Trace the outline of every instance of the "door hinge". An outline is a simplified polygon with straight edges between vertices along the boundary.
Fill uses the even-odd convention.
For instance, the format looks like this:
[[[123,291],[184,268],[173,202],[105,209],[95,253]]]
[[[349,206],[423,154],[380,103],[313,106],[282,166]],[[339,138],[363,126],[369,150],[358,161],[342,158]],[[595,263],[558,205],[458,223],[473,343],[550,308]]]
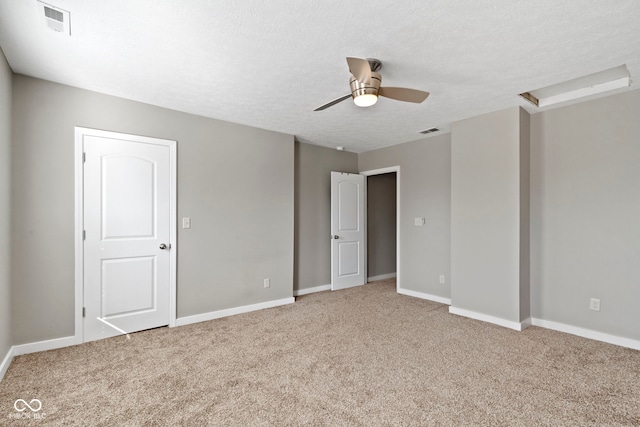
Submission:
[[[82,159],[83,163],[86,162],[86,154],[84,151],[82,154]]]
[[[83,318],[86,317],[86,309],[84,306],[82,309],[82,316]]]
[[[86,240],[86,230],[83,230],[82,237],[83,235],[83,240]]]

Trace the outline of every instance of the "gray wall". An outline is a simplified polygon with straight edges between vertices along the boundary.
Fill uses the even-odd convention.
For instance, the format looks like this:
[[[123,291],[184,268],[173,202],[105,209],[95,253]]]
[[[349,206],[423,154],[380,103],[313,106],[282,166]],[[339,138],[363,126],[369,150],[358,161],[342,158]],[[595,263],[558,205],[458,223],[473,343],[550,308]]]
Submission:
[[[358,154],[359,171],[364,171],[400,165],[400,173],[398,177],[400,181],[400,265],[397,266],[402,288],[445,298],[450,298],[449,274],[450,270],[450,193],[451,164],[450,135],[446,134]],[[426,224],[420,228],[414,225],[414,217],[426,217]],[[446,284],[439,284],[439,277],[442,273],[446,278]]]
[[[292,136],[204,118],[27,77],[15,74],[13,92],[13,115],[12,180],[13,184],[12,295],[14,345],[72,335],[74,329],[74,125],[176,140],[178,144],[178,217],[191,216],[192,229],[178,229],[178,317],[290,297],[293,289],[294,144]],[[271,277],[271,288],[264,289],[262,280]]]
[[[295,142],[295,242],[294,275],[294,289],[298,290],[331,284],[330,233],[330,211],[331,203],[330,196],[331,192],[330,171],[336,171],[358,173],[358,157],[355,153],[343,152],[323,147]]]
[[[396,173],[387,173],[367,177],[367,276],[371,277],[396,273]]]
[[[178,216],[191,216],[194,228],[179,231],[178,316],[183,316],[288,297],[294,288],[301,289],[330,284],[330,175],[331,170],[354,172],[400,165],[401,207],[401,262],[398,268],[404,289],[450,298],[450,243],[473,246],[485,232],[489,244],[469,253],[480,264],[486,256],[520,266],[520,270],[506,266],[481,271],[482,286],[454,289],[454,301],[468,301],[464,308],[480,310],[470,302],[475,298],[512,300],[514,309],[488,313],[514,320],[527,314],[526,250],[530,247],[530,276],[531,316],[639,340],[640,313],[636,304],[640,299],[640,184],[640,90],[532,115],[528,132],[528,116],[521,110],[511,109],[467,121],[453,133],[458,137],[461,130],[488,142],[490,149],[471,151],[466,167],[483,169],[478,175],[483,184],[480,194],[454,195],[457,211],[451,214],[451,135],[441,135],[357,155],[294,142],[292,136],[222,122],[16,75],[12,76],[4,58],[0,56],[0,235],[6,238],[0,242],[0,359],[12,345],[73,335],[73,186],[73,129],[76,125],[178,140],[179,165]],[[494,227],[472,227],[458,235],[451,236],[451,220],[459,221],[461,215],[470,223],[487,214]],[[519,168],[511,161],[503,168],[500,158],[515,159],[515,145],[501,146],[501,140],[519,136]],[[503,282],[520,279],[519,296],[492,287],[495,281]],[[527,232],[526,188],[530,189],[530,245],[526,244]],[[525,158],[527,138],[530,134],[530,187],[526,183],[528,162]],[[601,299],[601,312],[588,310],[589,297]],[[509,214],[505,221],[493,211],[506,201]],[[425,227],[414,227],[413,217],[426,217]],[[454,180],[465,176],[455,160]],[[271,289],[262,289],[262,278],[271,277]],[[506,244],[497,244],[495,236],[511,236]],[[447,285],[438,284],[439,274],[446,274]]]
[[[0,51],[0,363],[4,358],[12,344],[12,339],[10,313],[10,205],[10,194],[11,190],[10,179],[11,116],[12,94],[12,73],[1,50]]]
[[[640,91],[637,90],[532,115],[531,124],[531,202],[532,316],[633,339],[640,340],[640,159]],[[601,312],[595,312],[588,309],[590,297],[601,299]]]
[[[519,308],[520,312],[520,321],[523,321],[531,317],[530,258],[530,155],[530,114],[523,109],[519,109],[520,149],[520,249],[520,304]]]
[[[521,159],[521,148],[527,148],[521,141],[521,111],[516,107],[452,123],[451,140],[452,163],[451,170],[451,305],[456,308],[468,310],[516,322],[521,322],[520,269],[521,196],[529,196],[521,193],[521,161],[528,162],[528,154]]]

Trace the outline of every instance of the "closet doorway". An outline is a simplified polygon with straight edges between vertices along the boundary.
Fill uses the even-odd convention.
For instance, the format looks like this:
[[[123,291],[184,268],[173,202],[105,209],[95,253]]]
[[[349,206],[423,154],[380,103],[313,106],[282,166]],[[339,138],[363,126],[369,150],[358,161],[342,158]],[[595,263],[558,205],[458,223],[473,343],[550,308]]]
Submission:
[[[396,278],[396,288],[399,288],[399,237],[400,178],[400,172],[399,167],[386,168],[362,172],[367,178],[367,195],[366,199],[367,227],[367,247],[366,256],[367,282]]]

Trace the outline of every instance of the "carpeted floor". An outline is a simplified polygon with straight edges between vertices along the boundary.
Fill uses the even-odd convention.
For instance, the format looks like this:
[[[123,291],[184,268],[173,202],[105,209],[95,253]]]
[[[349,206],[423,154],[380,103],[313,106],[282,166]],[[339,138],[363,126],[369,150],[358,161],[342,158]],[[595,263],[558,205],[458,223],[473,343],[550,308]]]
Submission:
[[[393,279],[339,292],[325,292],[299,297],[295,304],[172,329],[164,328],[133,334],[129,341],[123,336],[73,347],[16,357],[0,385],[0,426],[37,425],[120,426],[132,425],[241,426],[273,425],[356,426],[400,425],[405,426],[593,426],[640,425],[640,352],[535,327],[519,332],[449,314],[446,306],[396,294]],[[38,399],[42,402],[41,420],[15,419],[14,401]]]

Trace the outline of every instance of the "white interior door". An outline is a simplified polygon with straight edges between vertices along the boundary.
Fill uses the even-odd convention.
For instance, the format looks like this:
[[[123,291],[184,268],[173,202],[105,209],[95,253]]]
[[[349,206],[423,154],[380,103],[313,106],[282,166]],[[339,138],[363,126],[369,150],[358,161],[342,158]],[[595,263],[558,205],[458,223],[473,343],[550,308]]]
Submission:
[[[171,166],[173,148],[163,140],[84,129],[81,137],[85,161],[83,165],[83,214],[85,238],[83,248],[83,289],[84,311],[83,326],[85,342],[170,324],[171,307],[172,268],[172,237],[175,233],[175,215],[171,212],[175,208],[172,193],[174,175]]]
[[[365,259],[366,253],[365,230],[365,203],[366,183],[364,175],[336,172],[331,172],[331,257],[332,261],[331,265],[332,291],[362,285],[366,282],[365,275]]]

